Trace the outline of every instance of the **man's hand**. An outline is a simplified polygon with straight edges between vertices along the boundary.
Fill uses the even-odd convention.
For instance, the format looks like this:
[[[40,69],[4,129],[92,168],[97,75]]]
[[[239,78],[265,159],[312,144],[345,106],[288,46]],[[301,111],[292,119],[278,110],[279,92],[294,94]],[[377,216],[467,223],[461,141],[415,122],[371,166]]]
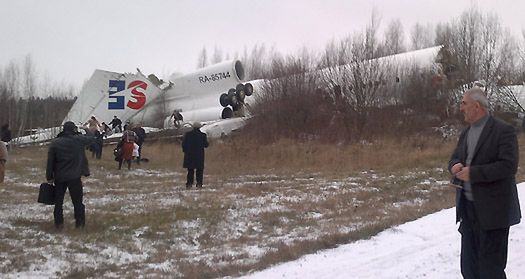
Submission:
[[[468,167],[463,167],[460,171],[455,174],[456,177],[461,180],[466,182],[470,181],[470,168]]]
[[[452,166],[451,171],[452,174],[455,175],[459,172],[464,168],[464,165],[461,163],[456,163],[456,164]]]

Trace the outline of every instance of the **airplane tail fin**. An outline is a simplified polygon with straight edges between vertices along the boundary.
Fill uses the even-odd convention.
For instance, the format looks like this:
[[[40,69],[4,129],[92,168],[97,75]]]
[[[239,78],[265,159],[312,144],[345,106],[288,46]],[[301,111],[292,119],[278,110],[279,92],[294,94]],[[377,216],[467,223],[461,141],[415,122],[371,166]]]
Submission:
[[[84,85],[79,95],[64,121],[71,121],[82,126],[91,116],[95,116],[100,122],[109,121],[115,116],[119,118],[124,122],[131,118],[140,110],[158,97],[161,93],[161,89],[139,71],[135,74],[129,73],[119,73],[106,71],[97,69],[90,78]]]

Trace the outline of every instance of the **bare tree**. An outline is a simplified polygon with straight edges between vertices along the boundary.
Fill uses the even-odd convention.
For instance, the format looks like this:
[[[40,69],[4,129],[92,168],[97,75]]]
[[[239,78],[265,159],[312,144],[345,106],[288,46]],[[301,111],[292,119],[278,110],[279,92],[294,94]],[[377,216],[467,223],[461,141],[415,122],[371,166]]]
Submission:
[[[223,52],[219,47],[215,46],[214,49],[214,51],[210,62],[213,64],[219,63],[223,61]]]
[[[203,68],[207,66],[208,64],[208,57],[207,52],[205,47],[203,47],[203,49],[201,51],[199,57],[198,55],[197,69]]]
[[[525,29],[523,29],[522,32],[522,39],[519,50],[519,62],[518,62],[520,66],[518,68],[518,79],[521,83],[525,84]]]
[[[348,53],[351,47],[351,37],[347,37],[339,41],[333,40],[327,44],[324,50],[321,54],[321,57],[319,63],[318,68],[322,69],[324,68],[340,66],[348,63]]]
[[[255,115],[248,128],[258,141],[273,141],[283,137],[288,138],[303,139],[318,135],[319,131],[326,128],[327,117],[319,112],[322,105],[322,94],[318,94],[316,89],[320,88],[319,79],[314,70],[318,64],[313,54],[304,48],[297,56],[291,56],[283,57],[276,54],[272,60],[269,75],[279,78],[268,79],[262,86],[262,92],[257,95],[257,101],[250,107],[250,111]]]
[[[523,74],[520,68],[519,46],[508,30],[503,28],[497,15],[489,13],[483,14],[476,7],[472,7],[449,25],[441,25],[435,30],[438,35],[437,40],[447,46],[455,60],[457,68],[455,72],[459,84],[470,85],[475,82],[483,85],[489,99],[496,110],[500,109],[513,111],[522,110],[517,102],[516,98],[510,94],[511,90],[506,86],[518,83]]]
[[[24,69],[22,78],[23,80],[23,95],[26,99],[30,99],[34,98],[35,94],[36,77],[35,68],[31,56],[28,54],[24,60]],[[28,101],[23,101],[21,107],[21,109],[17,111],[19,120],[18,127],[18,135],[21,135],[26,127],[33,128],[33,115],[30,115],[33,110],[29,110],[28,105]]]
[[[450,46],[450,39],[451,41],[453,31],[452,30],[452,25],[447,23],[439,23],[435,28],[435,36],[434,45],[439,45]]]
[[[404,33],[402,24],[400,19],[395,19],[390,22],[385,32],[384,36],[383,51],[383,55],[388,55],[400,53],[406,51],[404,40]]]
[[[365,32],[365,39],[364,44],[365,56],[364,58],[369,60],[377,57],[376,53],[379,47],[379,43],[377,39],[377,34],[381,21],[381,17],[376,8],[373,8],[370,21],[366,27]]]
[[[465,81],[470,82],[477,80],[479,71],[482,51],[481,50],[482,45],[481,36],[482,15],[478,9],[471,9],[461,15],[455,29],[455,40],[452,41],[453,45],[451,47],[456,50],[456,54],[459,58],[463,65],[462,71],[465,75]]]
[[[6,68],[4,72],[4,78],[6,94],[8,98],[7,100],[8,122],[10,127],[14,127],[17,122],[17,112],[16,105],[14,105],[16,101],[16,96],[19,95],[20,89],[19,82],[20,74],[20,70],[17,64],[13,61],[11,61]]]
[[[22,66],[13,61],[0,72],[0,122],[3,124],[7,122],[16,136],[22,135],[25,129],[39,127],[51,127],[59,125],[72,105],[74,100],[72,97],[75,89],[72,84],[68,86],[52,83],[49,78],[39,83],[36,68],[31,58],[28,54],[23,61]],[[37,95],[46,96],[43,98]]]
[[[502,53],[497,53],[504,44],[502,37],[502,28],[496,15],[489,15],[486,17],[482,17],[483,22],[480,30],[481,42],[485,42],[480,47],[482,61],[480,61],[480,71],[479,75],[482,80],[485,80],[488,86],[495,86],[498,80],[503,78],[501,69],[502,65],[502,58],[507,63],[513,63],[512,59]],[[499,77],[497,76],[499,72]]]
[[[8,92],[5,80],[3,71],[0,68],[0,125],[4,125],[4,124],[8,123],[9,115],[8,106],[9,92]]]
[[[411,45],[410,50],[416,50],[434,46],[434,34],[432,25],[424,25],[417,23],[411,28],[410,39]]]
[[[268,78],[267,73],[270,66],[272,55],[276,55],[273,50],[268,51],[268,50],[264,44],[256,44],[248,55],[248,49],[245,49],[243,61],[245,66],[246,74],[246,79],[251,80],[255,79]]]
[[[323,69],[321,75],[328,96],[333,104],[334,118],[330,121],[343,128],[348,139],[360,137],[369,120],[370,112],[380,106],[382,100],[379,96],[384,88],[381,81],[385,79],[386,70],[379,59],[368,59],[370,54],[369,47],[370,39],[369,35],[359,33],[347,38],[341,43],[339,48],[333,47],[327,50],[322,57],[323,60],[331,60],[343,65],[337,65]],[[339,53],[332,53],[335,51],[342,51]]]

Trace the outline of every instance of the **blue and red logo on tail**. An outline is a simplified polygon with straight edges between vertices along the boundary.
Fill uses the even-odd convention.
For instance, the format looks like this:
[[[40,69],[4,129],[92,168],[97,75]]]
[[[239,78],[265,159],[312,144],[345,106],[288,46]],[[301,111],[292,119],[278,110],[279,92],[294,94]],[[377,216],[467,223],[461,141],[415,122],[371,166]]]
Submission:
[[[134,98],[132,100],[128,100],[127,105],[125,102],[127,97],[122,93],[126,88],[124,80],[109,80],[109,91],[108,109],[113,110],[125,109],[125,105],[130,108],[136,110],[141,109],[145,105],[146,99],[145,92],[148,86],[145,82],[140,80],[136,80],[130,83],[127,87],[127,89],[132,89],[130,98]]]

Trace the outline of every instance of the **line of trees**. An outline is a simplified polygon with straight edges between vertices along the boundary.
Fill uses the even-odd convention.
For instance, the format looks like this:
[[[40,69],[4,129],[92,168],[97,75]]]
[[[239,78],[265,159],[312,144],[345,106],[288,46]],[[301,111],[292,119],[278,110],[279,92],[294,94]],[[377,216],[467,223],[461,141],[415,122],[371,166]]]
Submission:
[[[0,70],[0,125],[8,124],[12,132],[13,136],[20,136],[26,134],[29,129],[52,127],[60,125],[75,100],[73,96],[74,90],[72,86],[65,86],[57,84],[53,84],[49,79],[40,79],[33,62],[31,56],[27,55],[21,63],[13,61]]]
[[[433,45],[444,45],[435,61],[438,68],[421,68],[414,64],[393,65],[376,58],[408,50],[403,41],[402,25],[396,20],[391,22],[386,29],[382,40],[378,40],[379,17],[373,13],[369,24],[365,30],[338,41],[330,42],[321,55],[302,50],[298,54],[284,57],[276,55],[269,62],[257,64],[271,66],[263,71],[270,79],[264,84],[262,96],[251,109],[255,117],[247,129],[253,136],[253,140],[271,142],[283,137],[303,139],[316,139],[333,142],[355,141],[390,135],[404,135],[416,133],[460,119],[457,108],[463,90],[475,82],[482,84],[495,109],[503,108],[516,112],[524,112],[507,85],[525,84],[525,32],[521,42],[502,27],[497,16],[483,13],[477,9],[471,9],[449,23],[436,25],[432,30],[427,26],[416,25],[412,30],[411,39],[412,48]]]

